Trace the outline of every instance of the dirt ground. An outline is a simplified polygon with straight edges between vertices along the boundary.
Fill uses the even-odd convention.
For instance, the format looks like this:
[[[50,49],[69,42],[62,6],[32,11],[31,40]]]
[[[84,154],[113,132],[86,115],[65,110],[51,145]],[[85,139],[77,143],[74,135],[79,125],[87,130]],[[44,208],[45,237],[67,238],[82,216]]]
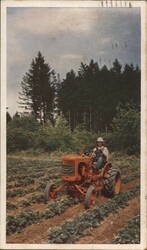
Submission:
[[[101,244],[106,244],[110,243],[113,239],[116,232],[119,228],[124,227],[130,218],[131,218],[139,213],[139,206],[140,208],[139,198],[136,198],[130,201],[128,207],[117,209],[117,213],[109,215],[101,224],[101,226],[90,230],[90,235],[82,238],[75,244],[88,244],[92,243]],[[84,213],[85,211],[83,203],[80,203],[69,208],[63,213],[59,216],[56,216],[50,219],[43,220],[37,223],[30,226],[26,227],[24,232],[20,233],[16,233],[9,236],[7,236],[7,243],[28,244],[37,244],[46,243],[48,238],[47,236],[49,229],[54,228],[52,227],[58,226],[65,221],[72,219],[81,213]],[[139,179],[130,182],[126,184],[122,184],[121,192],[125,192],[131,189],[139,183]],[[31,208],[32,209],[34,205],[34,210],[44,210],[46,205],[42,204],[34,204]],[[108,199],[102,196],[101,196],[99,200],[100,203],[106,202]]]
[[[139,214],[140,204],[139,198],[136,198],[128,202],[128,206],[127,207],[118,209],[116,214],[111,214],[107,217],[104,220],[97,228],[89,230],[88,233],[91,235],[89,236],[83,237],[78,241],[74,243],[76,244],[92,244],[93,242],[96,244],[111,244],[113,239],[115,238],[115,233],[116,233],[118,229],[125,227],[130,219],[138,214]]]

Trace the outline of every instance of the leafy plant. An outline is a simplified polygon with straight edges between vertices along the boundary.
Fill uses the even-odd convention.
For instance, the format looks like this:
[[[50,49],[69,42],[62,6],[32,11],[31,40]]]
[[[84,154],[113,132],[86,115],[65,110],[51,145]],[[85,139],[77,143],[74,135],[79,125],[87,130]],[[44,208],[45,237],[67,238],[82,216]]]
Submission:
[[[14,210],[18,208],[17,205],[9,202],[7,202],[6,207],[8,210]]]
[[[139,244],[140,242],[140,215],[138,215],[136,216],[128,222],[127,226],[125,228],[119,229],[115,237],[115,238],[112,242],[112,243],[119,244]]]
[[[139,195],[139,190],[140,190],[139,186],[136,186],[136,187],[129,191],[116,196],[112,199],[105,203],[100,205],[98,205],[93,209],[78,216],[71,220],[64,223],[59,227],[57,227],[53,229],[48,232],[48,243],[73,243],[83,235],[84,230],[85,230],[90,227],[94,227],[98,225],[110,212],[115,212],[119,207],[126,206],[128,201]]]

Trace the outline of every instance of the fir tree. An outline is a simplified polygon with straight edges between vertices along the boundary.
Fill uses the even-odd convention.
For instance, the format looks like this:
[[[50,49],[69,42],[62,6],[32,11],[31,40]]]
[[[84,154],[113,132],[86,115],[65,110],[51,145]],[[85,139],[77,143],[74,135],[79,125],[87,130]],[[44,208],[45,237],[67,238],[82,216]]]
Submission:
[[[56,77],[54,72],[49,65],[45,62],[44,58],[40,52],[38,52],[38,54],[36,58],[32,60],[31,66],[29,70],[30,71],[25,74],[21,83],[22,92],[18,94],[20,94],[20,98],[22,107],[26,107],[26,106],[31,109],[36,119],[38,119],[44,123],[45,123],[49,120],[52,121],[53,119],[54,99],[55,93],[55,89]]]

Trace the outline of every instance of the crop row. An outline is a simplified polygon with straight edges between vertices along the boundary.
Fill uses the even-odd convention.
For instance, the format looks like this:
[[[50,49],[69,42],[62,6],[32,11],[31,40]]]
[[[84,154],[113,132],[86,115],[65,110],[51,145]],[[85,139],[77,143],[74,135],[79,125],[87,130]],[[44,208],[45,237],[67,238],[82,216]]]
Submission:
[[[138,166],[136,167],[132,167],[126,170],[121,170],[121,174],[124,175],[125,174],[129,174],[133,172],[135,172],[139,170]]]
[[[59,215],[64,212],[67,208],[73,205],[78,203],[80,201],[77,199],[70,198],[66,198],[63,200],[59,200],[51,202],[48,205],[48,209],[47,209],[44,211],[35,211],[29,210],[25,212],[20,213],[19,215],[11,216],[7,216],[7,235],[9,235],[16,232],[21,232],[25,229],[24,228],[30,225],[38,222],[43,219],[48,219],[54,217],[55,215]]]
[[[27,194],[37,192],[43,192],[45,187],[46,187],[47,181],[49,181],[49,180],[48,178],[46,182],[44,181],[40,181],[38,182],[38,186],[35,188],[31,188],[26,190],[22,189],[15,189],[11,191],[12,190],[7,190],[7,198],[17,197],[21,197]],[[59,178],[54,180],[54,184],[58,185],[59,183],[60,185],[61,181]],[[53,182],[53,179],[50,180]]]
[[[136,179],[140,177],[140,173],[138,172],[135,173],[122,179],[122,183],[125,184]]]
[[[38,212],[40,211],[35,211],[29,210],[18,215],[12,216],[8,216],[7,219],[7,234],[9,235],[16,232],[21,232],[25,229],[24,228],[32,224],[36,223],[45,218],[48,219],[54,217],[55,215],[59,215],[64,212],[67,208],[73,205],[78,203],[80,200],[71,198],[66,198],[62,200],[58,200],[48,203],[48,207],[49,208],[44,211]],[[91,218],[95,219],[95,212],[97,215],[97,213],[100,208],[100,216],[103,215],[103,210],[106,217],[107,213],[107,212],[111,212],[117,208],[126,205],[128,200],[131,199],[139,194],[139,187],[136,187],[136,188],[132,190],[115,197],[111,200],[106,203],[106,204],[98,206],[93,210],[92,211]],[[94,222],[90,222],[89,220],[90,216],[88,211],[88,213],[82,214],[87,217],[82,218],[82,222],[81,220],[81,216],[79,216],[79,219],[81,226],[84,222],[84,218],[85,218],[85,222],[87,222],[86,227],[87,229],[87,225],[89,225],[88,227],[94,226]],[[58,232],[59,234],[57,238],[57,242],[58,240],[60,241],[62,237],[61,233],[62,229],[58,228],[50,232],[49,237],[51,237]],[[77,218],[76,221],[73,220],[70,225],[75,227],[78,220]],[[68,227],[68,223],[67,225],[66,223],[62,226],[64,230],[66,227],[66,233],[67,235]],[[93,220],[96,222],[97,224],[97,220]]]
[[[60,178],[60,175],[58,174],[47,174],[45,177],[44,174],[41,174],[34,178],[32,178],[32,175],[28,176],[24,176],[24,177],[19,179],[19,176],[17,179],[19,180],[13,184],[11,184],[7,183],[7,189],[11,189],[17,187],[23,187],[27,186],[31,184],[34,184],[36,181],[36,184],[40,184],[44,182],[45,183],[51,179],[52,181]],[[38,178],[41,177],[43,178]]]
[[[28,200],[22,200],[16,204],[15,202],[15,204],[10,202],[7,202],[7,210],[14,210],[19,208],[20,207],[27,207],[31,205],[31,204],[38,203],[42,203],[46,204],[47,202],[45,198],[44,194],[34,194],[36,195],[32,195],[32,197],[27,199]]]
[[[137,166],[139,169],[140,164],[140,160],[139,159],[131,160],[127,160],[125,158],[125,162],[124,160],[119,161],[121,160],[116,161],[118,160],[115,160],[115,165],[119,167],[119,168],[123,170],[124,169],[136,168]],[[127,161],[127,165],[126,162],[126,161]]]
[[[22,200],[19,202],[17,204],[18,207],[27,207],[31,205],[31,204],[38,203],[42,203],[46,204],[47,202],[45,198],[44,194],[34,194],[36,195],[32,195],[32,197],[27,199],[28,200]]]
[[[8,216],[7,221],[7,234],[12,234],[10,233],[18,232],[22,231],[22,229],[31,223],[35,223],[44,218],[50,218],[65,211],[66,208],[78,202],[76,199],[76,201],[71,198],[67,198],[61,201],[58,200],[54,202],[48,204],[49,208],[49,210],[45,210],[44,212],[35,212],[31,211],[22,213],[16,216]],[[39,202],[45,202],[43,193],[42,195],[32,197],[32,200],[28,201],[22,201],[22,206],[28,206],[28,205],[31,201],[32,203]],[[30,218],[28,221],[28,217],[27,213],[29,213],[29,214],[32,219]],[[118,199],[122,197],[123,194],[122,194],[118,196]],[[8,204],[9,209],[11,206],[11,204]],[[14,208],[15,209],[12,204],[12,207]]]
[[[44,176],[44,172],[42,171],[38,172],[34,174],[33,174],[25,175],[27,174],[20,175],[16,175],[12,176],[14,175],[7,177],[7,182],[17,181],[24,180],[24,178],[38,178],[42,176]]]
[[[45,178],[43,181],[39,181],[39,184],[37,188],[33,189],[34,188],[26,190],[21,189],[17,189],[12,191],[7,192],[7,197],[17,197],[15,196],[21,197],[25,195],[26,194],[38,191],[42,192],[46,185]],[[127,183],[134,180],[139,177],[140,177],[140,173],[138,172],[130,176],[128,176],[122,179],[122,183],[126,184]],[[58,175],[54,181],[55,184],[60,184],[61,182],[61,181],[58,177]],[[47,181],[49,181],[48,177],[46,180]],[[53,179],[52,180],[53,182]]]
[[[17,175],[15,174],[32,173],[36,173],[36,172],[44,170],[49,168],[49,167],[61,165],[59,161],[54,162],[56,161],[37,160],[28,160],[18,159],[8,158],[7,163],[7,172],[8,176],[13,174]]]
[[[115,235],[115,240],[112,241],[112,243],[119,244],[139,244],[140,242],[140,215],[138,215],[136,216],[128,222],[127,226],[125,228],[119,229],[116,236]]]
[[[56,171],[56,176],[58,172],[58,176],[59,174],[60,176],[61,168],[60,166],[55,166],[54,169],[47,169],[43,171],[41,170],[43,169],[39,169],[39,171],[35,173],[30,172],[29,174],[27,173],[28,174],[23,174],[11,175],[10,177],[10,174],[7,178],[7,182],[18,181],[23,180],[25,178],[39,178],[45,175],[50,175],[50,176],[54,174]]]
[[[20,189],[15,190],[7,192],[7,197],[17,197],[15,196],[21,197],[25,195],[26,194],[36,192],[36,191],[43,192],[43,191],[46,185],[46,182],[42,181],[44,182],[39,181],[39,184],[37,188],[33,189],[26,190]],[[44,196],[44,194],[42,193],[43,194],[38,194],[32,195],[32,197],[26,200],[23,200],[16,205],[15,203],[16,208],[17,207],[19,206],[24,207],[30,206],[33,203],[44,203],[46,202]],[[122,179],[122,183],[126,184],[127,183],[133,180],[134,180],[140,176],[139,172],[134,174],[126,177]],[[58,179],[53,182],[56,184],[56,185],[61,183],[61,182],[60,178],[58,181]],[[7,206],[7,209],[13,209],[13,203],[11,207],[11,205]]]
[[[6,208],[10,210],[14,210],[18,208],[19,207],[15,204],[8,202],[6,204]]]
[[[114,198],[103,204],[98,205],[93,209],[78,216],[71,220],[64,223],[59,227],[54,228],[49,231],[48,236],[48,243],[73,243],[77,240],[82,236],[86,235],[86,229],[93,227],[97,227],[101,222],[108,214],[112,212],[113,213],[117,211],[120,207],[125,207],[128,203],[128,201],[139,195],[140,191],[140,187],[136,186],[135,188],[127,192],[126,192],[114,197]]]
[[[34,184],[35,182],[36,181],[32,178],[28,177],[29,178],[22,178],[24,179],[19,181],[19,182],[12,184],[7,184],[7,190],[8,188],[11,189],[17,187],[23,187],[27,186],[31,184]]]
[[[7,198],[12,198],[18,196],[16,197],[21,197],[27,194],[32,193],[40,190],[36,188],[30,188],[32,189],[25,190],[21,189],[17,189],[12,191],[7,191]]]

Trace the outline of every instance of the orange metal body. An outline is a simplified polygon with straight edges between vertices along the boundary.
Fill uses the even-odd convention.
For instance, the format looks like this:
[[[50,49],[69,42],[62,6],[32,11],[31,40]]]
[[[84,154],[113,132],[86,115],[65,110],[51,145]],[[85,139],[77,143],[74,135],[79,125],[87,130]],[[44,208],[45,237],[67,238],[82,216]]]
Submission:
[[[104,185],[103,180],[104,176],[107,175],[107,172],[111,166],[110,162],[105,164],[105,165],[100,172],[99,174],[93,167],[93,161],[92,157],[84,155],[74,155],[70,154],[72,155],[64,155],[62,158],[62,164],[69,167],[73,168],[74,172],[74,176],[61,176],[61,178],[63,182],[63,184],[59,186],[52,189],[52,199],[56,198],[58,192],[59,192],[66,188],[66,189],[71,196],[78,197],[82,197],[84,200],[88,187],[92,184],[95,188],[96,192],[98,192],[102,190]]]

